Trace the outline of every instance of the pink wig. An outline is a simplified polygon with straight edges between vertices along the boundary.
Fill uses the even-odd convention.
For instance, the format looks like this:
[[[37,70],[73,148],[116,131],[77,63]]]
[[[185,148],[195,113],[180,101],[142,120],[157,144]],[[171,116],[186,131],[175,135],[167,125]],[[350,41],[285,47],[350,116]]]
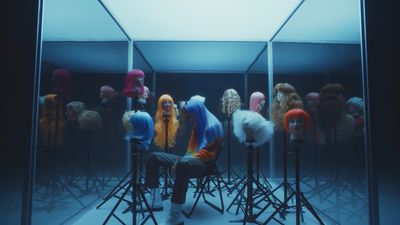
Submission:
[[[62,97],[64,96],[68,96],[70,95],[72,91],[71,84],[71,75],[67,70],[63,69],[57,69],[53,71],[52,76],[53,89],[54,93]]]
[[[114,95],[115,91],[111,86],[105,85],[100,88],[100,92],[104,93],[103,94],[103,97],[109,99]]]
[[[130,71],[129,71],[126,77],[123,91],[124,95],[130,97],[134,97],[139,95],[143,95],[144,91],[144,86],[138,86],[138,84],[136,84],[136,81],[137,77],[143,77],[145,76],[143,72],[139,69],[134,69]],[[138,92],[136,91],[137,87],[139,89]]]
[[[261,112],[261,107],[259,106],[261,102],[261,101],[265,100],[265,95],[263,93],[259,92],[255,92],[251,94],[250,99],[250,111],[253,111],[259,113]]]
[[[309,92],[311,93],[308,93],[305,97],[307,101],[308,102],[314,104],[318,104],[319,102],[319,93],[313,92]]]

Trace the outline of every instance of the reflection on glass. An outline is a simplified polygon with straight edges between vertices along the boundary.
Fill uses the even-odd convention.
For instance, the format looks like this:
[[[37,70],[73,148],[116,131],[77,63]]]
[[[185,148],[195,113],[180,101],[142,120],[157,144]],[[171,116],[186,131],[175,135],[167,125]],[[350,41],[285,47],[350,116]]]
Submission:
[[[365,156],[364,137],[364,122],[363,115],[364,107],[361,65],[358,5],[351,1],[347,3],[342,1],[333,1],[328,4],[337,9],[350,8],[343,14],[343,18],[338,18],[337,14],[328,11],[323,7],[319,7],[318,18],[310,18],[310,10],[320,5],[315,1],[308,1],[303,4],[272,42],[273,49],[274,83],[275,87],[285,82],[293,87],[293,91],[301,97],[302,107],[310,115],[311,121],[311,127],[307,132],[301,155],[301,189],[308,201],[317,209],[317,213],[326,223],[331,223],[355,225],[368,224],[368,202],[366,174],[364,160]],[[288,145],[287,138],[284,133],[277,130],[275,138],[275,148],[276,154],[275,163],[278,177],[285,177],[285,166],[284,150]],[[288,179],[289,187],[294,181],[293,164],[289,159],[288,164]],[[325,26],[334,28],[337,33],[325,32],[319,28]],[[275,97],[282,97],[278,92],[274,92]],[[353,20],[349,23],[343,24],[346,19]],[[279,125],[282,119],[276,117]],[[295,29],[301,25],[302,30]],[[290,195],[291,188],[287,191]]]

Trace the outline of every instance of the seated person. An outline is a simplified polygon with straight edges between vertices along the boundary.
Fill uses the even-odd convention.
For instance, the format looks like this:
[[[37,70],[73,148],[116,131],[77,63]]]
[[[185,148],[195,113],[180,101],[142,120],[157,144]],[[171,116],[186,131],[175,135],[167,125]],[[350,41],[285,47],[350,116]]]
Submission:
[[[181,119],[191,122],[192,130],[186,154],[182,156],[160,152],[150,153],[146,161],[146,166],[145,185],[151,189],[151,194],[150,205],[153,210],[163,210],[159,187],[159,166],[171,168],[171,172],[176,176],[171,201],[171,208],[167,219],[164,224],[169,225],[173,225],[184,224],[181,212],[182,206],[185,202],[186,193],[188,189],[189,179],[192,177],[201,175],[206,173],[209,167],[209,163],[215,158],[216,152],[221,144],[223,139],[223,129],[221,124],[215,116],[207,110],[204,104],[204,100],[197,97],[193,97],[181,107]]]

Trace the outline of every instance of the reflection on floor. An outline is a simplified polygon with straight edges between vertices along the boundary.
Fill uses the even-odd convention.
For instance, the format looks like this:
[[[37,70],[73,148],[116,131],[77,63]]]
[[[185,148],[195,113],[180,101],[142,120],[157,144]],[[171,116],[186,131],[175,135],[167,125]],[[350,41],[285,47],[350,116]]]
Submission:
[[[325,186],[323,191],[318,193],[314,192],[309,188],[306,190],[307,185],[311,186],[309,181],[306,186],[303,182],[302,186],[307,197],[313,206],[317,208],[317,212],[326,224],[363,225],[367,224],[367,202],[365,196],[353,196],[354,198],[345,191]],[[232,194],[228,197],[228,191],[224,189],[223,195],[225,206],[225,213],[221,214],[211,208],[200,199],[199,203],[191,218],[185,218],[185,224],[195,225],[207,223],[207,225],[228,224],[230,220],[242,219],[244,214],[240,211],[236,215],[236,206],[232,207],[227,213],[226,208],[231,202],[236,194]],[[99,201],[90,208],[85,214],[71,222],[71,224],[79,225],[98,224],[102,224],[105,219],[117,201],[116,197],[104,204],[99,210],[95,208]],[[127,208],[127,203],[122,203],[116,213],[119,218],[127,224],[131,224],[132,214],[128,213],[123,214],[122,211]],[[164,222],[171,202],[167,199],[164,203],[164,211],[154,213],[158,223]],[[294,209],[290,209],[285,220],[280,219],[278,214],[276,218],[284,224],[295,224],[295,216]],[[309,211],[304,208],[304,224],[310,225],[319,224]],[[188,211],[194,202],[193,194],[195,189],[190,187],[187,196],[186,203],[183,208]],[[266,211],[257,219],[263,223],[271,214],[275,210],[269,206]],[[283,198],[283,190],[279,188],[275,194],[279,199]],[[208,196],[210,201],[217,205],[219,204],[219,198]],[[113,218],[107,223],[111,225],[116,224],[122,224]],[[276,180],[271,183],[274,188],[281,182]],[[273,220],[267,224],[280,224]],[[339,190],[338,195],[330,192]],[[294,205],[294,202],[289,202],[289,205]],[[146,224],[153,224],[149,220]],[[259,211],[255,208],[255,212]],[[338,204],[336,201],[340,201]]]

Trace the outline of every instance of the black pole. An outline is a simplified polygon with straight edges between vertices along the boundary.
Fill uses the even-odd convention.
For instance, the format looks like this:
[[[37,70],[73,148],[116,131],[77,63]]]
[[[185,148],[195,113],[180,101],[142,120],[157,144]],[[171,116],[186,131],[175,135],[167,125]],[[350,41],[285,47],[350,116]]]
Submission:
[[[248,165],[247,166],[247,172],[248,176],[247,185],[247,199],[248,209],[248,213],[249,214],[245,215],[245,221],[247,216],[250,221],[253,215],[253,146],[251,145],[248,146],[247,155],[248,159],[247,160]]]
[[[295,156],[295,163],[296,189],[296,225],[300,225],[301,206],[300,195],[300,155],[299,153],[300,149],[296,144],[293,149]]]
[[[228,128],[227,137],[228,141],[226,142],[228,142],[227,146],[228,162],[228,184],[230,184],[231,180],[231,143],[230,139],[231,135],[231,117],[229,114],[228,119]]]
[[[283,203],[284,201],[284,207],[283,205],[284,212],[287,208],[287,199],[288,189],[287,172],[287,137],[285,132],[283,132],[283,147],[282,151],[283,155],[283,176],[284,182],[283,180],[284,192],[284,198]]]
[[[257,175],[256,173],[257,177],[257,182],[259,182],[260,174],[260,151],[259,147],[256,151],[256,169]]]
[[[132,224],[135,225],[137,224],[136,217],[137,219],[137,209],[136,211],[137,205],[137,189],[138,185],[137,178],[137,171],[138,153],[139,155],[138,149],[134,140],[131,143],[131,168],[132,174],[131,185],[133,189],[132,194],[132,208],[131,206],[132,212]]]

